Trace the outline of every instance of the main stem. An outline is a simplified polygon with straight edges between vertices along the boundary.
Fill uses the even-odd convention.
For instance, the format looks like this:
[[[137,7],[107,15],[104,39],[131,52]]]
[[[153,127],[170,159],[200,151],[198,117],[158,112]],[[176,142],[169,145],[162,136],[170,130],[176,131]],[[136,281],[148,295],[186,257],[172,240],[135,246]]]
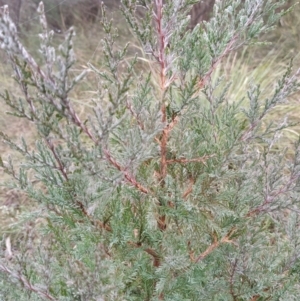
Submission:
[[[156,0],[156,26],[158,38],[158,53],[157,57],[160,68],[160,77],[161,99],[161,104],[162,122],[165,123],[167,122],[166,109],[166,105],[164,99],[166,88],[166,65],[165,54],[166,44],[165,37],[166,33],[163,27],[162,17],[163,15],[163,0]],[[164,186],[164,180],[166,176],[167,172],[167,162],[166,158],[167,152],[167,147],[168,135],[164,128],[160,141],[161,152],[160,169],[160,177],[161,185]]]

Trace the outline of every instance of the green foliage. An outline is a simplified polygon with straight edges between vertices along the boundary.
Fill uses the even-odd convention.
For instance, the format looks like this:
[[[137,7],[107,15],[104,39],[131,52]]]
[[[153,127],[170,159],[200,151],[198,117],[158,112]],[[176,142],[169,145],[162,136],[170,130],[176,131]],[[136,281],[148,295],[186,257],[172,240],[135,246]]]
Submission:
[[[285,74],[275,82],[272,96],[265,98],[258,83],[252,83],[243,99],[231,99],[229,93],[230,86],[217,68],[228,55],[245,45],[256,42],[260,35],[269,31],[283,13],[276,13],[283,1],[237,0],[216,1],[213,18],[189,31],[187,14],[195,1],[146,1],[123,0],[123,14],[147,56],[148,71],[137,70],[138,57],[127,57],[128,44],[121,50],[117,46],[118,33],[103,11],[103,26],[106,36],[102,42],[103,62],[101,66],[89,65],[89,69],[73,77],[72,67],[75,61],[73,46],[74,29],[69,30],[63,43],[56,50],[51,43],[53,32],[48,31],[42,2],[38,10],[42,27],[40,53],[43,62],[40,66],[21,43],[6,7],[1,10],[1,46],[7,53],[13,68],[15,80],[23,96],[20,100],[7,90],[0,95],[16,117],[29,119],[38,134],[36,145],[28,145],[25,139],[17,143],[1,131],[1,138],[24,157],[18,170],[13,160],[1,159],[2,168],[15,180],[16,186],[36,202],[36,210],[24,218],[23,235],[18,241],[4,235],[0,266],[0,299],[5,300],[173,300],[233,300],[237,301],[272,300],[295,300],[299,294],[299,212],[300,140],[295,145],[291,156],[287,157],[281,142],[281,132],[291,125],[287,119],[268,121],[267,116],[299,88],[299,72],[293,73],[291,64]],[[87,71],[98,79],[92,110],[79,113],[70,98],[71,90],[85,78]],[[146,12],[143,18],[135,15],[137,4]]]

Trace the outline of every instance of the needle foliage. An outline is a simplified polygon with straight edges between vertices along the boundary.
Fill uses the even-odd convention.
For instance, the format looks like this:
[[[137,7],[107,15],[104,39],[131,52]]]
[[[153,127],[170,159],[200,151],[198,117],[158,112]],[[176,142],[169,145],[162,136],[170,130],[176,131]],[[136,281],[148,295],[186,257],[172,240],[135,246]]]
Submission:
[[[286,157],[281,132],[292,125],[288,119],[274,120],[267,118],[277,106],[287,101],[289,96],[299,89],[298,72],[289,64],[283,76],[274,81],[273,90],[267,98],[254,78],[243,98],[235,99],[228,93],[230,86],[218,66],[229,55],[247,45],[258,42],[261,35],[271,30],[285,12],[280,10],[285,1],[257,0],[216,0],[213,17],[189,30],[188,12],[196,1],[182,0],[122,0],[122,11],[133,34],[139,40],[143,53],[143,68],[138,57],[127,56],[128,46],[118,47],[118,34],[103,10],[102,25],[106,35],[102,42],[103,61],[97,65],[89,64],[79,75],[72,69],[75,59],[72,41],[76,32],[70,27],[63,42],[56,50],[51,43],[53,32],[48,30],[42,2],[38,10],[41,25],[39,58],[34,58],[24,47],[11,20],[6,6],[0,10],[0,46],[7,54],[13,70],[16,86],[23,96],[18,98],[13,91],[1,91],[1,100],[10,107],[10,114],[29,120],[37,136],[35,145],[29,145],[25,139],[14,141],[1,131],[2,140],[22,155],[22,162],[15,162],[13,158],[2,158],[0,162],[4,171],[11,175],[16,187],[36,203],[36,209],[25,219],[23,235],[17,240],[3,234],[0,262],[0,300],[15,300],[100,301],[104,300],[235,301],[296,300],[300,294],[300,240],[299,233],[300,217],[300,147],[298,141]],[[71,98],[72,89],[91,76],[96,79],[95,93],[83,113]]]

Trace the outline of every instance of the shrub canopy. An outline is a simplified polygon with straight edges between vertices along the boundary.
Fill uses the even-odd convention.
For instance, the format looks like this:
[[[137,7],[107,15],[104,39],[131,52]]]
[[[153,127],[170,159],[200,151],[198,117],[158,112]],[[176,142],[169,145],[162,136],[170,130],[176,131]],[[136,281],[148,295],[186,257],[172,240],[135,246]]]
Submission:
[[[298,90],[298,73],[289,65],[284,76],[274,81],[274,91],[266,98],[254,79],[243,99],[236,99],[227,93],[230,85],[222,75],[215,77],[215,70],[228,55],[244,46],[258,41],[260,35],[269,31],[282,15],[278,10],[284,1],[256,0],[230,0],[216,1],[212,18],[188,31],[188,12],[195,1],[129,0],[122,0],[122,10],[129,26],[143,49],[143,56],[128,57],[127,52],[129,45],[118,47],[118,34],[103,10],[103,28],[106,34],[102,41],[103,60],[98,66],[90,64],[77,76],[72,68],[75,61],[73,46],[74,29],[70,28],[63,42],[56,50],[51,43],[54,32],[48,30],[42,2],[38,10],[41,25],[39,61],[25,49],[9,16],[7,6],[1,9],[0,42],[12,65],[15,80],[22,94],[20,98],[11,91],[3,91],[0,96],[15,116],[29,120],[37,133],[36,144],[30,146],[24,138],[16,142],[1,132],[2,139],[24,157],[17,166],[13,159],[1,158],[2,168],[14,179],[16,187],[27,194],[37,205],[23,226],[23,239],[15,240],[3,234],[3,255],[0,260],[0,296],[2,300],[196,300],[233,300],[237,301],[280,300],[296,300],[300,293],[299,280],[299,189],[300,161],[299,142],[295,143],[292,155],[287,157],[281,142],[282,132],[291,125],[287,119],[270,121],[267,117],[277,106],[287,101],[290,94]],[[72,98],[72,89],[92,75],[98,80],[95,92],[82,112]],[[135,14],[137,8],[145,10],[143,19]]]

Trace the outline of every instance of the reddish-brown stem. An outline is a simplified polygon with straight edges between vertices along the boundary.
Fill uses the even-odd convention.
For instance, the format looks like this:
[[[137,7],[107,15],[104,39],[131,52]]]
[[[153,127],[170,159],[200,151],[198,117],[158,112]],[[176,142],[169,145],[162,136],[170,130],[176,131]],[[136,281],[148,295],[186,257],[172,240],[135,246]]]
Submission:
[[[159,42],[158,49],[158,59],[160,66],[160,76],[162,92],[164,93],[166,81],[166,75],[165,48],[166,48],[165,41],[165,29],[163,29],[162,18],[163,0],[156,0],[156,21],[157,25],[158,41]]]
[[[111,229],[109,225],[98,220],[94,220],[88,213],[86,210],[86,209],[82,202],[81,202],[77,200],[75,202],[77,206],[85,217],[87,217],[90,222],[93,226],[98,227],[104,229],[108,231],[111,231]],[[57,154],[55,150],[55,148],[52,141],[50,139],[46,139],[47,146],[48,146],[52,153],[58,165],[58,167],[56,167],[61,173],[66,181],[68,182],[69,180],[68,176],[63,164]],[[72,196],[75,198],[76,196],[77,195]],[[56,213],[58,214],[57,210]]]
[[[148,194],[149,192],[149,190],[147,188],[143,187],[143,185],[138,182],[137,181],[134,176],[133,176],[123,167],[113,158],[108,150],[104,149],[104,152],[107,159],[112,165],[120,171],[121,171],[125,179],[140,191],[143,193]]]
[[[159,267],[161,263],[161,258],[160,256],[154,249],[150,248],[144,248],[143,250],[147,253],[153,257],[153,266],[155,267]],[[129,241],[128,244],[136,248],[141,248],[142,244],[143,243],[137,243]]]
[[[237,229],[233,228],[220,240],[218,240],[216,232],[212,234],[213,242],[210,246],[196,258],[194,262],[197,263],[200,261],[201,261],[210,254],[223,243],[231,243],[233,242],[229,239],[236,230]]]
[[[217,233],[214,233],[212,234],[213,242],[211,245],[209,245],[207,249],[203,252],[195,259],[195,263],[199,263],[197,262],[201,261],[215,249],[220,245],[220,240],[219,242],[216,234]]]
[[[145,128],[143,123],[139,116],[134,111],[131,104],[128,102],[127,101],[126,107],[127,107],[129,111],[135,119],[137,123],[141,130],[144,130]]]
[[[25,276],[20,273],[18,273],[14,272],[7,267],[1,264],[0,265],[0,271],[1,271],[7,274],[21,282],[25,289],[26,288],[28,290],[37,294],[43,298],[53,301],[58,301],[58,299],[57,299],[50,294],[47,290],[43,290],[41,287],[33,285]]]
[[[253,123],[255,124],[250,125],[241,137],[240,139],[241,141],[245,141],[246,140],[250,137],[251,133],[255,127],[256,127],[257,123]]]
[[[166,128],[165,128],[162,133],[161,141],[161,151],[160,170],[160,179],[162,182],[161,184],[164,185],[163,180],[164,182],[165,177],[167,173],[167,158],[166,160],[167,152],[168,133],[166,130]],[[163,104],[163,112],[165,111],[165,107]],[[163,118],[164,120],[164,117]]]
[[[159,255],[158,255],[156,251],[150,248],[146,248],[145,250],[144,248],[144,251],[153,257],[153,266],[155,267],[159,267],[161,263],[161,259]]]
[[[96,220],[91,217],[88,213],[83,203],[77,200],[76,203],[77,206],[85,217],[87,218],[92,225],[98,228],[103,229],[110,232],[112,231],[111,227],[106,223],[108,222],[101,222],[100,220]]]
[[[274,199],[280,195],[284,194],[288,192],[291,186],[298,178],[297,176],[291,176],[287,184],[283,187],[278,190],[274,191],[266,196],[265,195],[264,201],[262,204],[253,209],[247,213],[246,217],[250,217],[256,214],[267,211],[267,206],[274,202]]]
[[[157,224],[159,229],[163,231],[164,230],[165,230],[167,226],[166,223],[166,217],[165,215],[161,215],[158,217]]]
[[[112,232],[112,228],[106,223],[102,222],[99,220],[91,220],[91,224],[98,228],[103,229],[109,232]]]
[[[238,34],[235,34],[228,43],[225,49],[221,55],[214,61],[213,62],[208,72],[201,78],[200,79],[198,84],[199,90],[203,88],[206,83],[207,79],[209,79],[212,73],[223,58],[231,52],[234,48],[233,46],[238,39],[239,38]],[[260,7],[260,4],[256,4],[258,5],[252,10],[252,15],[244,26],[245,27],[247,27],[252,24],[255,20],[255,18],[254,18],[257,11]]]
[[[190,260],[193,262],[195,262],[195,256],[194,258],[195,253],[192,247],[191,248],[191,243],[189,240],[187,245],[188,247]]]
[[[169,124],[164,128],[160,142],[161,151],[160,172],[159,177],[162,188],[165,184],[165,178],[167,174],[167,158],[166,160],[167,154],[167,145],[169,134],[178,121],[178,117],[175,117],[170,124]],[[165,215],[160,215],[158,219],[158,226],[162,231],[166,229],[167,225],[166,224],[166,219]],[[165,113],[165,105],[163,105],[163,110]]]
[[[233,301],[237,301],[238,299],[238,298],[234,290],[234,276],[236,272],[238,261],[239,260],[235,259],[231,267],[230,275],[230,279],[229,283],[230,287],[230,293],[232,297]]]
[[[51,151],[58,165],[59,166],[55,168],[58,170],[59,170],[67,182],[69,180],[64,165],[60,159],[57,154],[54,146],[53,143],[50,138],[46,138],[46,143],[48,147]]]
[[[233,47],[238,37],[237,35],[234,35],[229,42],[223,52],[216,60],[212,62],[211,66],[207,73],[202,77],[200,79],[198,85],[198,89],[200,90],[205,86],[207,81],[211,76],[213,72],[218,65],[226,55],[227,55],[232,51],[232,47]]]
[[[186,199],[193,190],[193,186],[195,182],[195,179],[192,177],[190,177],[189,182],[189,184],[187,188],[183,194],[182,196],[184,200],[185,199]]]
[[[209,156],[204,156],[199,158],[187,159],[184,158],[178,159],[167,160],[167,164],[179,163],[184,164],[194,162],[200,162],[204,164],[205,166],[207,159],[208,159],[215,156],[213,155],[207,155]],[[195,183],[195,179],[192,177],[190,177],[188,186],[184,192],[182,196],[183,199],[186,199],[191,192],[193,191],[193,186]]]
[[[167,87],[166,86],[166,61],[165,56],[166,42],[165,40],[166,30],[163,26],[163,16],[162,12],[163,8],[163,0],[156,0],[156,13],[155,17],[156,23],[156,27],[158,38],[158,53],[157,58],[160,68],[160,83],[162,99],[161,98],[161,102],[162,123],[166,123],[167,119],[166,110],[166,105],[164,101],[165,92]],[[165,177],[167,173],[167,165],[166,158],[167,152],[168,130],[167,131],[168,126],[163,130],[160,141],[161,150],[160,173],[160,178],[162,187],[163,186]]]
[[[80,120],[79,116],[78,116],[73,108],[73,107],[70,106],[69,101],[67,103],[67,110],[68,110],[72,120],[76,126],[77,125],[96,145],[100,142],[92,135],[92,134],[85,124]]]
[[[169,135],[170,133],[177,123],[179,119],[177,115],[176,117],[172,118],[174,119],[163,129],[162,135],[160,141],[161,153],[160,172],[160,178],[163,184],[164,179],[167,173],[167,165],[168,163],[166,158],[167,154],[167,146]],[[165,105],[163,105],[163,112],[165,112]]]
[[[197,158],[187,159],[183,158],[177,159],[167,160],[166,163],[168,164],[177,163],[188,164],[186,163],[199,162],[205,164],[206,164],[206,161],[210,158],[214,156],[212,155],[207,155],[209,156],[205,156]]]
[[[258,294],[253,296],[252,296],[250,300],[248,301],[258,301],[261,297],[262,296]],[[263,297],[266,298],[263,300],[267,301],[271,299],[271,296],[267,297]],[[263,292],[267,292],[270,288],[267,288],[263,290],[265,291]]]
[[[80,201],[76,201],[76,203],[77,207],[81,210],[82,214],[87,218],[92,225],[99,229],[103,229],[110,232],[112,231],[111,227],[109,226],[107,222],[102,222],[99,220],[95,220],[89,215],[84,206]],[[47,206],[48,210],[55,212],[55,214],[59,216],[63,216],[63,215],[55,206],[51,207],[48,204]]]

